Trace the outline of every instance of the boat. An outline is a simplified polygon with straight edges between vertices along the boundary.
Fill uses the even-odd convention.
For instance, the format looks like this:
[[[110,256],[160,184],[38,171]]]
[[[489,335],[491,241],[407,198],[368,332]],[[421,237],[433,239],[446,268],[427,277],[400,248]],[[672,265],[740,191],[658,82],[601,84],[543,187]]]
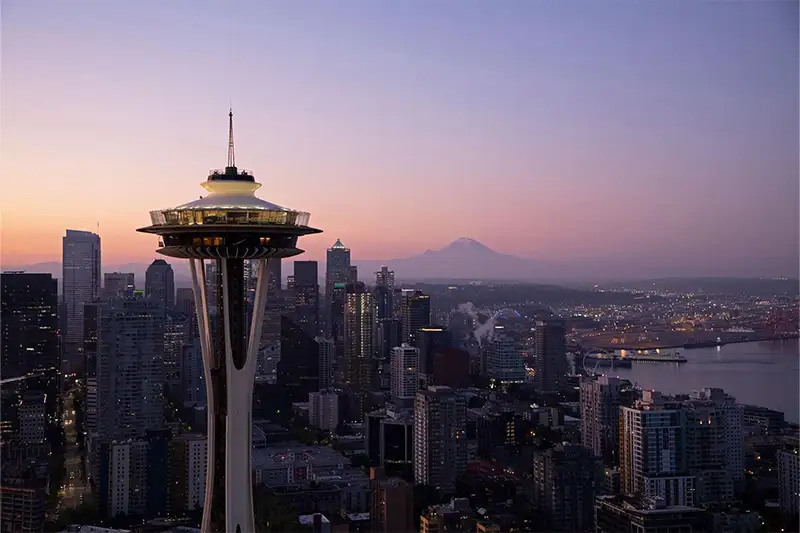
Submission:
[[[722,346],[725,344],[719,337],[714,341],[700,341],[692,342],[684,344],[684,349],[692,349],[714,347],[718,346]]]
[[[657,362],[680,363],[684,363],[689,360],[676,352],[669,352],[667,353],[655,353],[651,354],[643,353],[635,353],[625,356],[625,359],[636,362]]]
[[[615,354],[601,353],[595,353],[591,354],[584,355],[584,363],[587,365],[594,365],[598,367],[607,368],[615,367],[616,368],[630,368],[632,365],[631,361],[619,356]]]

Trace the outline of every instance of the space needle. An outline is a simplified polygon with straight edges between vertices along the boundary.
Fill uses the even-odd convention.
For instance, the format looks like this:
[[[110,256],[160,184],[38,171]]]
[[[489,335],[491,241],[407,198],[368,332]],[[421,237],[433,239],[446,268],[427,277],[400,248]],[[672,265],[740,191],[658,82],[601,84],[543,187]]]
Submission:
[[[267,298],[268,262],[302,254],[296,243],[300,236],[322,232],[309,226],[310,214],[285,208],[255,197],[255,191],[261,186],[250,172],[236,168],[234,153],[233,114],[229,113],[228,163],[224,169],[212,171],[202,186],[209,194],[174,208],[150,212],[152,225],[136,230],[160,236],[158,253],[169,257],[189,259],[198,322],[208,401],[208,464],[202,526],[202,533],[250,533],[255,531],[252,490],[251,455],[252,398],[257,356]],[[257,260],[258,274],[251,323],[247,329],[244,266],[245,260]],[[209,312],[209,282],[216,286],[216,334],[212,334]],[[215,279],[206,280],[205,261],[215,261],[217,266]]]

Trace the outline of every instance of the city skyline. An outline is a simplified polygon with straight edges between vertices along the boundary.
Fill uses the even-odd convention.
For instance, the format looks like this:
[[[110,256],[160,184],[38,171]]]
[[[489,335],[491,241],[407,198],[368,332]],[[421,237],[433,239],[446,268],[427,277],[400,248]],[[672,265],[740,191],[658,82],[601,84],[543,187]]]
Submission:
[[[643,4],[584,5],[582,9],[516,2],[492,11],[467,1],[457,11],[415,3],[371,5],[359,2],[309,10],[287,5],[228,6],[203,4],[186,16],[186,3],[142,3],[135,12],[103,3],[57,4],[39,10],[21,2],[3,5],[7,25],[2,127],[7,131],[0,164],[4,175],[27,177],[2,183],[2,265],[14,266],[57,260],[64,228],[100,230],[105,264],[148,263],[155,258],[152,240],[134,233],[148,209],[182,201],[181,191],[195,185],[224,160],[225,113],[230,101],[237,112],[240,165],[253,170],[266,196],[290,208],[303,205],[329,232],[308,238],[306,259],[323,261],[326,248],[339,236],[358,259],[392,260],[443,247],[460,236],[469,236],[502,253],[551,262],[595,261],[638,269],[644,277],[666,263],[674,275],[714,275],[713,264],[734,263],[751,276],[793,275],[798,264],[797,5],[793,3]],[[208,83],[216,77],[246,80],[240,84]]]

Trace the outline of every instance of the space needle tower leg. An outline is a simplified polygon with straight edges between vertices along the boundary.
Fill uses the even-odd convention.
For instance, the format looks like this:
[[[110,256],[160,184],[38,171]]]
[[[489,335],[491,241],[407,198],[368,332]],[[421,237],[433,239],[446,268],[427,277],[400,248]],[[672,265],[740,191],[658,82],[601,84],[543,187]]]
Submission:
[[[245,347],[246,329],[244,322],[244,297],[243,259],[222,259],[222,291],[224,311],[226,384],[227,394],[227,408],[225,474],[225,517],[226,531],[233,533],[255,532],[252,490],[252,466],[251,462],[252,442],[252,401],[255,371],[267,296],[267,259],[260,259],[249,338]]]

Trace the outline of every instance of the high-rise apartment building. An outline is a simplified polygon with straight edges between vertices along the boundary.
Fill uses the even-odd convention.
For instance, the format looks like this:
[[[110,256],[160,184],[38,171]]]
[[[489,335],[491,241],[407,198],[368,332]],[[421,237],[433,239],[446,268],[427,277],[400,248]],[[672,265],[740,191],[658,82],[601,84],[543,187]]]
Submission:
[[[166,381],[170,383],[178,383],[180,380],[180,376],[183,353],[183,346],[190,342],[191,323],[189,319],[186,315],[175,313],[168,313],[165,318],[164,329],[164,372]]]
[[[612,467],[618,464],[620,406],[627,403],[627,395],[622,392],[619,378],[607,376],[599,376],[594,378],[584,377],[580,384],[581,436],[582,445],[591,451],[595,456],[600,457],[606,466]]]
[[[418,392],[415,399],[414,412],[414,475],[415,483],[428,485],[437,489],[444,494],[454,494],[456,479],[465,472],[467,459],[466,424],[466,401],[464,397],[455,393],[450,387],[434,386],[427,390]]]
[[[170,513],[175,516],[180,516],[184,513],[203,507],[204,501],[208,463],[208,440],[204,435],[196,434],[184,434],[172,439],[170,446],[170,465],[169,469],[170,487]]]
[[[57,281],[48,274],[34,274],[5,272],[0,275],[0,330],[2,334],[0,348],[2,360],[2,375],[4,379],[40,372],[57,372],[59,364],[58,321],[58,304]]]
[[[386,477],[381,468],[372,468],[370,475],[371,501],[370,520],[370,531],[377,533],[404,533],[416,530],[413,518],[413,509],[414,505],[413,488],[410,484],[402,479],[393,477]]]
[[[132,297],[135,289],[135,278],[134,273],[113,272],[113,273],[103,273],[103,286],[101,292],[102,298],[106,299],[118,297]]]
[[[525,381],[526,375],[523,358],[513,338],[505,332],[503,326],[495,326],[491,336],[487,341],[486,352],[487,376],[494,387],[505,386],[514,383],[521,383]]]
[[[395,315],[400,318],[402,331],[401,336],[402,341],[415,346],[419,330],[431,324],[431,317],[430,296],[425,294],[420,289],[396,289],[393,298],[393,303],[395,310]]]
[[[319,390],[326,390],[334,388],[335,381],[335,364],[336,360],[335,347],[333,340],[318,336],[314,339],[318,346],[319,366]]]
[[[591,451],[581,446],[573,445],[558,445],[553,448],[535,454],[533,468],[534,496],[538,511],[544,513],[551,531],[566,531],[573,532],[593,530],[594,499],[601,491],[603,472],[599,458],[593,455]]]
[[[311,426],[327,431],[336,431],[339,425],[339,394],[335,392],[322,390],[324,391],[310,393],[308,398],[309,410],[309,422]]]
[[[667,505],[678,505],[691,506],[695,504],[695,478],[688,473],[686,422],[686,412],[679,403],[664,399],[657,391],[643,391],[643,398],[632,407],[621,407],[620,430],[620,473],[622,492],[648,498],[663,498]]]
[[[376,285],[382,285],[387,287],[391,290],[395,289],[394,288],[395,282],[395,275],[394,271],[390,270],[386,265],[381,266],[381,270],[375,273],[376,277]]]
[[[319,313],[320,304],[319,299],[318,265],[316,261],[294,261],[293,310],[294,321],[310,335],[314,337],[320,334],[319,327],[320,320]]]
[[[171,265],[162,259],[155,259],[146,270],[145,279],[145,293],[146,297],[159,301],[164,307],[166,311],[171,311],[175,303],[175,293],[174,272]]]
[[[362,282],[347,284],[346,289],[344,311],[344,387],[353,391],[367,391],[371,389],[372,383],[372,363],[375,315],[373,295],[368,291]]]
[[[118,440],[143,437],[147,429],[160,429],[163,425],[164,401],[163,395],[164,373],[164,310],[161,301],[148,299],[109,300],[98,306],[97,326],[98,330],[97,351],[97,401],[98,419],[97,430],[102,440]]]
[[[534,360],[533,365],[535,372],[533,379],[535,388],[543,393],[553,393],[558,391],[567,374],[566,343],[565,337],[566,333],[564,322],[560,320],[552,319],[536,321],[534,328]]]
[[[394,276],[394,272],[389,270],[387,266],[382,266],[381,270],[375,273],[376,277],[376,283],[374,289],[378,321],[392,317],[393,313]]]
[[[87,303],[95,300],[100,297],[101,273],[101,245],[99,235],[87,231],[67,230],[62,240],[63,249],[62,260],[62,288],[65,307],[66,325],[65,338],[67,342],[78,343],[82,342],[83,320],[83,306]]]
[[[391,394],[393,398],[400,399],[412,399],[415,397],[419,387],[419,374],[418,369],[419,365],[420,353],[419,349],[404,343],[403,345],[394,348],[391,360]]]
[[[788,516],[797,517],[800,512],[800,447],[797,436],[786,438],[783,448],[778,451],[776,457],[777,461],[778,479],[779,504],[782,512]]]
[[[724,428],[722,434],[722,444],[724,456],[725,467],[733,483],[734,492],[738,492],[744,489],[745,480],[744,475],[744,452],[743,407],[737,403],[735,398],[725,393],[724,389],[714,388],[705,388],[699,391],[694,391],[690,397],[692,403],[703,402],[712,404],[715,410],[720,411]]]

